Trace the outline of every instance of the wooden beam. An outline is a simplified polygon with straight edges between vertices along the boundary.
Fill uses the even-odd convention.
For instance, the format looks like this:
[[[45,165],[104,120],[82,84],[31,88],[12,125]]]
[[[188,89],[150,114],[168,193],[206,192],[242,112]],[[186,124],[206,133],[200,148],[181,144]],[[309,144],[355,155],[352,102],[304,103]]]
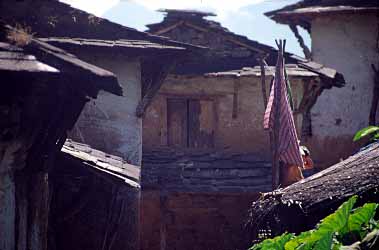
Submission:
[[[163,66],[160,67],[160,69],[153,73],[152,72],[151,78],[147,78],[146,81],[150,81],[149,86],[145,91],[144,95],[138,105],[136,109],[136,115],[139,119],[140,118],[144,115],[146,110],[151,103],[154,97],[157,93],[161,87],[169,72],[174,68],[176,64],[175,62],[167,63],[167,60],[166,62],[162,62]],[[156,68],[159,64],[157,63]]]
[[[369,125],[376,125],[376,115],[378,107],[379,99],[379,69],[376,69],[376,68],[373,64],[371,65],[375,75],[374,76],[374,80],[373,95],[370,112],[369,119]]]
[[[260,53],[264,53],[266,52],[262,50],[246,44],[235,39],[231,37],[226,37],[226,41],[227,40],[238,45],[246,48],[253,51]]]
[[[203,32],[209,32],[209,29],[204,28],[197,25],[192,24],[188,22],[184,22],[185,25],[189,27],[197,30]]]
[[[310,50],[305,43],[303,38],[300,34],[296,25],[292,24],[289,25],[289,26],[291,30],[297,39],[299,44],[303,51],[305,58],[311,60],[312,56],[312,54]]]
[[[186,22],[182,21],[184,20],[180,21],[172,25],[162,29],[155,32],[153,33],[156,35],[161,35],[166,33],[174,29],[179,26],[180,26]]]
[[[235,119],[238,117],[238,96],[240,85],[239,79],[238,78],[234,80],[234,85],[233,102],[233,107],[232,118]]]

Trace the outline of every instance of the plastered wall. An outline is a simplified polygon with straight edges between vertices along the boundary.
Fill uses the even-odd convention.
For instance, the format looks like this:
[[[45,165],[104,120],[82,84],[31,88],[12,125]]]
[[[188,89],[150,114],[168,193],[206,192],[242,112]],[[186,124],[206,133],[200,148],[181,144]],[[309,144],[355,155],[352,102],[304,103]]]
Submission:
[[[70,136],[73,140],[85,143],[97,149],[107,153],[123,157],[129,163],[140,166],[142,154],[142,120],[135,115],[136,108],[141,98],[141,74],[140,61],[136,58],[129,58],[119,55],[110,55],[98,53],[94,54],[96,55],[83,53],[78,56],[93,64],[113,72],[117,77],[119,82],[123,89],[123,96],[118,96],[104,92],[99,93],[98,98],[87,103]]]
[[[356,131],[364,127],[368,126],[368,120],[372,98],[374,78],[371,63],[379,67],[379,57],[377,45],[378,29],[378,17],[373,14],[335,15],[331,17],[322,17],[315,19],[312,23],[312,47],[313,59],[335,69],[344,75],[346,82],[346,86],[342,88],[335,88],[325,91],[319,98],[316,104],[312,110],[312,122],[314,135],[310,143],[317,157],[324,157],[326,166],[336,162],[341,158],[345,158],[353,153],[361,144],[351,142],[352,138]]]

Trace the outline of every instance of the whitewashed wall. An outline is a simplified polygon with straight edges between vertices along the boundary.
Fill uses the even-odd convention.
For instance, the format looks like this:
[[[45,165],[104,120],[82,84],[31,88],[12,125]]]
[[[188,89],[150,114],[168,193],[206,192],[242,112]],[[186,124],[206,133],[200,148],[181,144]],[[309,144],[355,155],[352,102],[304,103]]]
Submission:
[[[312,51],[314,60],[336,69],[344,75],[346,82],[346,86],[342,88],[334,88],[326,91],[321,95],[312,111],[312,117],[314,137],[313,146],[320,149],[318,154],[326,154],[331,162],[336,161],[352,153],[358,145],[352,143],[352,138],[356,131],[368,125],[368,120],[372,98],[374,75],[370,64],[375,64],[378,68],[379,58],[377,50],[378,22],[377,17],[373,14],[335,15],[328,17],[320,17],[315,19],[312,23]]]
[[[116,74],[119,82],[123,89],[124,93],[123,97],[104,92],[99,93],[98,98],[87,103],[81,115],[69,137],[76,141],[86,143],[97,149],[107,153],[123,157],[129,163],[140,166],[142,154],[142,120],[135,115],[136,108],[141,98],[141,68],[139,59],[135,58],[130,58],[120,55],[112,55],[97,53],[95,55],[83,53],[76,55],[90,63],[108,70]]]

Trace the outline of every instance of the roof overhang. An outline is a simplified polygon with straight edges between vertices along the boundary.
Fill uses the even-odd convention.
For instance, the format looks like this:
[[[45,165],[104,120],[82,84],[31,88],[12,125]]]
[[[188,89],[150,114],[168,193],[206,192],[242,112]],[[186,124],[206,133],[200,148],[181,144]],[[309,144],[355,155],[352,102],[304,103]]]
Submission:
[[[311,22],[313,18],[320,17],[330,16],[338,14],[359,14],[378,13],[379,7],[377,6],[355,6],[347,4],[345,6],[342,2],[340,5],[330,6],[316,5],[309,5],[304,1],[296,4],[287,6],[281,9],[276,10],[264,13],[266,16],[279,23],[286,24],[296,24],[301,26],[308,30],[310,29]]]
[[[40,40],[55,46],[71,51],[76,51],[85,49],[88,50],[104,51],[108,52],[111,51],[120,54],[130,56],[135,56],[139,57],[155,55],[185,55],[189,52],[193,52],[195,50],[203,49],[203,47],[197,46],[188,45],[180,44],[163,44],[155,42],[144,40],[129,40],[125,39],[115,40],[105,40],[77,38],[69,38],[66,37],[62,38],[40,38]]]
[[[96,98],[99,90],[103,90],[118,95],[122,95],[122,89],[118,82],[116,77],[113,73],[83,61],[79,59],[75,56],[61,49],[48,44],[38,39],[32,37],[31,35],[25,43],[21,45],[12,45],[9,37],[12,32],[15,40],[17,35],[20,31],[8,25],[0,23],[1,40],[0,47],[0,70],[17,73],[18,72],[38,74],[45,73],[56,74],[67,79],[67,84],[74,83],[76,88],[81,88],[87,96]]]
[[[108,179],[117,181],[121,181],[130,186],[136,188],[140,189],[140,167],[132,165],[127,163],[120,157],[114,156],[92,148],[88,145],[76,142],[68,139],[62,147],[61,152],[74,158],[74,159],[82,164],[82,166],[103,176]]]

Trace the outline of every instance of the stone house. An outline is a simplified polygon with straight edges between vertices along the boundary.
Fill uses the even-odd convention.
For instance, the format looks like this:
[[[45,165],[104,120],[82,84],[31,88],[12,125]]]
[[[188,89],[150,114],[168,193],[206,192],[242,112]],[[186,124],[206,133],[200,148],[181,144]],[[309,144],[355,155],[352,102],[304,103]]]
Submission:
[[[149,32],[182,42],[210,48],[199,56],[189,57],[179,63],[173,72],[169,74],[152,103],[146,111],[143,121],[142,204],[142,249],[245,249],[247,246],[244,237],[243,226],[246,212],[251,201],[257,198],[260,192],[271,190],[271,159],[268,133],[263,130],[263,116],[265,107],[263,99],[259,58],[265,58],[265,88],[267,97],[276,62],[277,50],[271,47],[233,33],[215,22],[205,18],[214,14],[196,11],[162,10],[167,14],[161,23],[148,25]],[[318,97],[331,88],[344,86],[343,77],[336,71],[323,65],[286,53],[287,73],[290,79],[295,109],[295,118],[298,131],[305,143],[314,133],[309,113]],[[316,158],[316,163],[321,162],[323,158]]]
[[[125,92],[122,97],[116,97],[101,93],[97,100],[86,105],[85,109],[70,136],[75,141],[88,144],[97,149],[122,157],[132,164],[141,165],[142,145],[141,115],[155,92],[160,86],[160,81],[164,78],[171,66],[188,52],[187,48],[194,49],[195,47],[143,32],[111,22],[74,8],[69,5],[55,0],[51,1],[36,1],[24,0],[11,3],[2,2],[0,13],[3,19],[12,24],[25,24],[35,36],[48,43],[71,52],[81,59],[107,69],[116,75]]]
[[[122,90],[115,76],[110,72],[80,60],[67,52],[30,36],[25,30],[16,29],[1,22],[0,27],[0,76],[2,84],[2,90],[0,94],[0,153],[0,248],[6,250],[47,249],[48,239],[48,225],[50,210],[50,200],[53,194],[51,188],[52,183],[50,177],[55,165],[55,160],[67,137],[68,130],[72,129],[86,102],[91,98],[96,98],[101,89],[117,95],[122,95]]]
[[[374,0],[330,0],[326,1],[316,0],[304,0],[284,8],[266,13],[268,17],[279,23],[288,25],[295,30],[297,26],[301,26],[308,31],[312,39],[311,55],[313,60],[327,64],[343,74],[346,81],[346,87],[339,89],[335,88],[322,94],[312,110],[314,136],[310,140],[309,144],[316,157],[324,157],[327,166],[351,155],[360,146],[352,141],[354,135],[358,130],[370,125],[377,124],[378,117],[377,112],[378,89],[377,85],[379,62],[379,45],[378,41],[379,27],[379,11],[378,2]]]
[[[190,52],[195,53],[200,47],[193,46],[132,29],[89,14],[57,1],[21,1],[9,3],[1,2],[0,12],[5,20],[13,24],[26,24],[34,35],[45,43],[67,51],[81,59],[108,70],[116,75],[123,91],[123,95],[115,96],[101,91],[96,100],[89,99],[68,137],[73,140],[66,148],[74,145],[75,150],[64,150],[56,164],[55,180],[62,185],[74,187],[63,191],[56,186],[54,188],[63,200],[57,198],[52,200],[54,218],[51,225],[56,231],[52,233],[57,241],[63,242],[72,249],[88,246],[92,249],[101,248],[117,249],[121,246],[130,249],[139,249],[139,203],[140,195],[139,180],[142,152],[142,115],[159,89],[163,80],[174,65]],[[107,207],[111,205],[113,200],[108,199],[113,187],[122,190],[127,207],[125,213],[128,222],[127,229],[123,227],[117,238],[109,237],[102,243],[85,238],[90,235],[100,239],[104,234],[102,226],[107,225],[108,220],[97,227],[78,227],[76,223],[81,220],[80,215],[88,213],[87,219],[97,220],[97,216],[106,215]],[[104,202],[100,204],[92,200],[83,205],[79,204],[80,211],[74,211],[75,216],[69,216],[70,220],[61,223],[57,217],[66,205],[64,201],[74,202],[81,199],[86,200],[91,199],[80,187],[85,184],[87,179],[93,179],[89,173],[84,170],[76,170],[75,166],[84,167],[89,164],[96,173],[93,175],[112,175],[99,169],[100,162],[106,162],[110,158],[114,159],[112,169],[118,169],[118,177],[107,184],[89,183],[87,188],[96,188],[104,195]],[[63,241],[62,233],[69,228],[76,228],[74,237]],[[60,174],[67,174],[71,169],[73,178],[60,179]],[[109,82],[100,80],[95,83],[104,88],[109,86]],[[129,176],[130,172],[122,172],[123,166],[133,169],[133,175]],[[132,184],[122,182],[126,178],[133,179]],[[75,238],[83,240],[76,245],[72,243]],[[122,200],[123,195],[117,195],[117,200]],[[121,203],[117,203],[116,210],[122,207]],[[89,163],[88,159],[95,159],[95,163]],[[51,247],[58,247],[53,241]],[[81,154],[72,153],[81,150]],[[74,182],[83,178],[83,182]],[[89,213],[96,210],[97,214]],[[128,244],[123,240],[129,239]]]

